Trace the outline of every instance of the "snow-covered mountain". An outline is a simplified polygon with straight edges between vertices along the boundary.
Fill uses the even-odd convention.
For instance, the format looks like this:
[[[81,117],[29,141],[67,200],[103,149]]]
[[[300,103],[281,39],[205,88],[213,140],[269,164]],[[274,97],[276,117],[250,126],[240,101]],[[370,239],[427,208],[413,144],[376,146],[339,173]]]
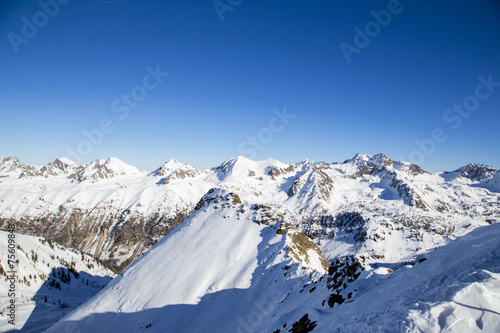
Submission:
[[[43,238],[17,234],[15,236],[15,261],[19,261],[14,266],[15,275],[14,282],[10,279],[12,275],[9,265],[8,248],[8,233],[0,230],[0,331],[20,330],[26,332],[40,332],[49,327],[97,293],[108,283],[115,274],[90,256],[73,249],[66,248]],[[11,298],[15,300],[15,318],[9,317],[10,311],[9,307]],[[8,322],[13,319],[14,326]],[[15,287],[11,287],[12,282]]]
[[[25,166],[16,157],[3,157],[0,166],[0,227],[14,221],[18,232],[44,237],[94,256],[116,271],[123,271],[105,289],[49,330],[55,332],[78,328],[83,331],[220,332],[300,332],[299,328],[323,332],[469,330],[495,331],[498,326],[499,283],[498,244],[500,212],[499,170],[480,164],[470,164],[450,172],[430,173],[411,163],[394,161],[382,154],[373,156],[357,154],[353,158],[340,163],[304,161],[296,164],[283,163],[276,160],[253,161],[243,157],[233,158],[210,170],[200,170],[172,159],[152,172],[142,172],[114,158],[79,165],[62,158],[41,167]]]
[[[115,158],[94,161],[85,165],[79,165],[64,158],[60,158],[43,167],[25,166],[15,157],[5,157],[0,160],[0,228],[4,228],[8,221],[16,222],[18,232],[43,237],[80,250],[97,258],[118,272],[138,258],[189,216],[197,203],[208,190],[215,187],[238,193],[243,202],[281,207],[294,214],[294,225],[313,238],[328,259],[362,250],[372,260],[402,260],[448,243],[451,239],[464,235],[477,227],[498,221],[500,215],[499,170],[479,164],[470,164],[451,172],[429,173],[410,163],[393,161],[383,154],[373,156],[357,154],[351,159],[338,163],[304,161],[296,164],[283,163],[276,160],[253,161],[241,156],[226,161],[211,170],[200,170],[172,159],[152,172],[142,172]],[[352,216],[355,226],[343,225]]]
[[[481,227],[437,250],[407,262],[374,261],[361,254],[341,257],[328,263],[317,246],[296,228],[297,214],[282,206],[243,203],[238,194],[221,189],[211,189],[197,204],[190,217],[111,282],[104,290],[53,326],[47,332],[62,332],[69,327],[84,332],[275,332],[421,332],[447,331],[452,332],[496,332],[500,324],[498,309],[500,305],[500,223]],[[336,218],[332,223],[346,234],[362,222],[362,217],[355,213]]]
[[[136,176],[141,175],[140,171],[136,167],[128,165],[122,161],[116,158],[109,158],[106,160],[99,159],[94,161],[83,167],[83,169],[75,175],[69,178],[74,179],[79,182],[88,181],[92,182],[96,182],[103,179],[109,179],[120,176]]]

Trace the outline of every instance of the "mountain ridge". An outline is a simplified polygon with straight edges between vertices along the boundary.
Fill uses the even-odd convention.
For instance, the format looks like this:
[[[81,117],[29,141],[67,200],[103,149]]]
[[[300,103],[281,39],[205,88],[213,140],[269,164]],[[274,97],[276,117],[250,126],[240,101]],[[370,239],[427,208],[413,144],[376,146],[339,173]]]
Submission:
[[[65,245],[79,249],[105,262],[107,266],[119,272],[139,257],[188,217],[198,202],[211,188],[218,187],[239,194],[242,201],[256,204],[282,206],[297,214],[296,225],[301,228],[304,223],[318,216],[334,216],[343,212],[358,212],[370,219],[367,240],[377,239],[381,242],[398,241],[393,234],[400,229],[415,238],[430,237],[435,246],[446,242],[446,237],[455,237],[463,234],[470,223],[472,228],[497,221],[500,215],[498,170],[482,165],[470,164],[453,172],[429,173],[410,163],[394,161],[383,154],[371,155],[356,154],[351,160],[333,163],[304,161],[295,164],[283,163],[273,159],[254,161],[241,156],[227,160],[211,170],[200,170],[172,159],[151,172],[143,172],[115,158],[95,161],[81,166],[60,158],[40,168],[23,165],[16,157],[2,157],[0,164],[0,230],[9,222],[16,222],[19,232],[47,238]],[[409,243],[402,251],[409,256],[413,251]],[[314,239],[328,244],[337,241],[323,238]],[[328,228],[318,225],[318,231],[329,233]],[[374,244],[374,256],[379,251]],[[344,244],[347,249],[352,245]]]
[[[50,328],[48,332],[58,332],[68,327],[89,331],[100,330],[168,332],[273,332],[286,332],[297,326],[305,326],[316,331],[355,332],[370,330],[375,332],[432,331],[439,327],[453,332],[491,330],[500,322],[493,310],[500,302],[495,293],[500,289],[499,224],[484,226],[436,250],[414,258],[411,262],[393,262],[368,260],[364,255],[340,257],[327,264],[320,264],[322,255],[313,242],[293,227],[293,213],[276,207],[242,203],[238,194],[219,188],[213,188],[204,195],[189,218],[115,279],[99,294]],[[349,226],[359,218],[353,215],[338,222],[338,226]],[[314,254],[318,260],[307,259]]]
[[[244,156],[238,156],[230,158],[218,165],[208,169],[199,169],[191,165],[181,162],[174,158],[171,158],[161,165],[152,171],[139,171],[151,175],[155,175],[155,172],[160,170],[164,166],[178,165],[185,166],[202,171],[213,170],[219,168],[224,168],[224,166],[238,162],[247,163],[266,163],[276,165],[292,165],[315,164],[346,164],[352,162],[368,162],[377,165],[389,165],[393,163],[400,165],[416,166],[418,170],[423,170],[418,165],[403,161],[394,161],[382,153],[372,155],[356,153],[352,158],[339,162],[312,161],[307,159],[296,163],[287,163],[271,158],[263,160],[252,160]],[[115,157],[109,157],[105,159],[99,158],[88,163],[78,164],[66,157],[62,156],[42,166],[22,164],[18,156],[6,155],[0,158],[0,176],[6,176],[7,171],[2,169],[8,161],[12,164],[27,168],[31,170],[37,170],[51,166],[59,163],[71,166],[78,166],[82,167],[110,160],[118,161],[129,167],[137,168]],[[496,171],[500,170],[485,164],[479,163],[471,162],[452,170],[445,170],[432,173],[446,173],[463,172],[463,176],[468,173],[470,168],[483,168],[489,171]]]

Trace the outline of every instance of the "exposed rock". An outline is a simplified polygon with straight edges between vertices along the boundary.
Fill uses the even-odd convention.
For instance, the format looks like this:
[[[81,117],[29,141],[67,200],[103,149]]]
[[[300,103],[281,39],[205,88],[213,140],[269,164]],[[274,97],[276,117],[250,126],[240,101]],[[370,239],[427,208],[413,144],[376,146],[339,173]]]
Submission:
[[[481,164],[470,163],[464,167],[458,169],[453,172],[458,172],[460,177],[463,177],[475,181],[483,181],[492,177],[500,170]]]
[[[318,247],[305,235],[294,228],[289,228],[287,234],[290,238],[290,242],[287,250],[291,257],[304,266],[313,269],[318,269],[314,265],[319,263],[324,272],[327,272],[330,264],[325,258]],[[321,269],[318,270],[321,272]]]

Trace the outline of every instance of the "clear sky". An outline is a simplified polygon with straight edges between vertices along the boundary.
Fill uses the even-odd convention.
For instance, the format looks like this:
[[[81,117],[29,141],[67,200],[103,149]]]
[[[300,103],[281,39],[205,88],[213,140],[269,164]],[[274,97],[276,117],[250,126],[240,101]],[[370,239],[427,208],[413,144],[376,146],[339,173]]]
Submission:
[[[500,5],[498,1],[394,1],[305,1],[284,0],[262,1],[237,0],[169,1],[152,0],[104,1],[50,0],[32,1],[0,0],[0,155],[17,155],[23,163],[43,165],[60,156],[66,156],[81,163],[112,156],[145,170],[152,170],[171,157],[203,169],[211,167],[239,154],[257,160],[271,158],[293,163],[306,159],[331,162],[349,159],[356,153],[373,154],[381,152],[396,160],[410,160],[430,171],[451,170],[473,161],[500,168]]]

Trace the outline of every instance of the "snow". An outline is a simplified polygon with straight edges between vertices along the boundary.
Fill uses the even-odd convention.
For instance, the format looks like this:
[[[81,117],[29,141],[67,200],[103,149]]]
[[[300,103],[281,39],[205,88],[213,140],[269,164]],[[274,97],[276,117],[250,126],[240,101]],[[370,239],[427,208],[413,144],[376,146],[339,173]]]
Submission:
[[[484,181],[479,184],[475,185],[479,187],[485,187],[483,188],[487,189],[492,192],[500,193],[500,171],[499,171],[491,178]]]
[[[22,329],[31,332],[40,332],[54,324],[59,319],[89,299],[111,280],[115,274],[104,267],[89,256],[78,251],[65,248],[57,244],[48,242],[42,238],[15,234],[16,248],[15,255],[18,260],[15,295],[16,312],[15,325],[8,324],[9,318],[6,308],[11,299],[6,292],[10,287],[10,283],[5,276],[0,276],[0,312],[0,332],[9,329]],[[4,271],[8,271],[8,254],[7,241],[8,233],[0,230],[0,264]],[[61,271],[70,276],[71,280],[67,283],[62,282],[58,275]],[[79,274],[78,278],[67,269],[73,263],[75,271]],[[49,285],[50,281],[59,282],[60,289]],[[59,302],[68,303],[68,308],[60,308]]]
[[[70,165],[74,165],[77,163],[71,160],[66,157],[62,156],[64,157],[60,157],[56,160],[58,160],[65,164]]]
[[[187,220],[115,279],[98,295],[53,327],[47,332],[57,332],[69,324],[77,323],[77,327],[84,331],[99,330],[107,331],[114,330],[138,331],[146,325],[152,323],[151,332],[162,332],[167,327],[175,327],[177,332],[225,331],[222,327],[234,327],[238,325],[237,319],[244,314],[241,307],[263,288],[268,288],[268,283],[261,280],[264,275],[267,279],[268,270],[275,270],[274,277],[283,281],[283,266],[295,263],[295,268],[299,267],[297,262],[290,258],[285,258],[286,247],[291,242],[287,236],[277,233],[279,225],[269,225],[254,222],[257,213],[248,205],[235,203],[231,194],[224,190],[219,189],[204,197],[207,202]],[[317,253],[308,252],[312,262],[296,272],[297,276],[309,278],[315,267],[321,267]],[[225,322],[214,321],[206,328],[197,321],[210,322],[210,317],[188,319],[196,313],[223,318]],[[297,283],[292,280],[284,283],[285,288]],[[179,315],[186,310],[190,314]]]
[[[364,331],[369,328],[373,332],[399,332],[404,331],[445,332],[496,332],[500,326],[500,315],[498,311],[500,304],[500,241],[500,223],[490,226],[482,227],[440,249],[429,254],[427,260],[411,268],[403,268],[380,285],[376,286],[353,302],[341,306],[325,320],[331,324],[321,324],[317,328],[333,332],[355,332]]]
[[[296,164],[289,164],[270,159],[256,162],[241,156],[226,161],[212,171],[203,171],[172,159],[151,173],[145,174],[117,159],[98,160],[83,166],[71,164],[64,171],[47,165],[48,171],[37,177],[39,169],[21,164],[17,158],[4,157],[0,165],[0,219],[33,220],[41,219],[62,221],[61,228],[71,218],[71,214],[81,211],[84,217],[78,227],[91,223],[97,227],[119,227],[138,220],[150,221],[167,220],[189,212],[210,188],[219,187],[238,193],[243,201],[284,207],[298,215],[293,223],[299,226],[310,217],[325,214],[335,215],[341,212],[362,212],[366,220],[367,239],[365,248],[359,248],[353,239],[315,239],[329,260],[355,251],[359,254],[380,256],[383,251],[387,260],[398,261],[446,244],[452,239],[461,236],[477,227],[494,221],[500,214],[500,191],[494,191],[498,174],[493,178],[493,169],[478,165],[469,166],[470,171],[485,169],[487,178],[481,181],[447,173],[432,173],[412,174],[412,164],[405,162],[392,162],[383,154],[373,156],[357,154],[354,158],[343,163],[330,163],[306,161]],[[128,247],[114,244],[114,238],[101,239],[101,235],[92,234],[79,248],[87,253],[99,253],[100,259],[106,260],[112,250],[122,254],[115,257],[117,265],[132,257],[137,244]],[[154,244],[164,235],[153,234],[147,243]],[[140,247],[135,257],[142,255],[149,247]],[[425,210],[411,205],[420,200]],[[115,216],[125,216],[118,226]],[[20,173],[30,173],[34,175],[18,178]]]
[[[316,332],[370,332],[432,331],[469,332],[479,331],[494,332],[500,325],[498,310],[500,303],[500,223],[479,228],[441,248],[427,254],[424,261],[410,265],[389,264],[375,268],[365,264],[366,271],[356,280],[347,286],[347,291],[356,292],[353,300],[331,308],[324,301],[330,294],[319,272],[305,268],[302,264],[286,256],[292,233],[281,234],[276,231],[285,224],[269,225],[255,223],[255,213],[246,205],[234,204],[228,191],[217,190],[210,196],[204,196],[207,202],[187,220],[114,280],[99,294],[50,328],[47,332],[58,332],[70,327],[88,331],[119,331],[138,332],[146,329],[150,332],[271,332],[285,324],[289,327],[306,313],[317,323]],[[313,260],[312,266],[319,264]]]
[[[228,331],[272,332],[286,323],[288,328],[306,313],[319,324],[315,331],[366,331],[365,323],[373,323],[374,327],[394,327],[394,331],[433,330],[437,327],[464,329],[466,323],[474,330],[482,312],[458,303],[486,309],[481,321],[484,331],[496,323],[495,311],[498,280],[498,268],[487,261],[491,243],[478,254],[484,264],[472,265],[469,253],[458,256],[468,249],[467,237],[488,227],[492,237],[497,237],[497,224],[489,225],[500,219],[500,193],[497,189],[499,171],[482,165],[468,165],[453,172],[427,173],[407,162],[394,162],[381,154],[373,156],[359,154],[341,164],[306,161],[296,164],[283,163],[276,160],[253,161],[241,156],[228,160],[212,170],[200,170],[172,159],[150,173],[144,173],[115,158],[95,161],[83,166],[72,164],[63,172],[36,173],[42,169],[23,165],[15,158],[3,158],[0,163],[0,220],[35,221],[42,218],[66,225],[74,212],[82,211],[81,221],[77,228],[91,224],[98,234],[89,234],[79,248],[104,260],[114,253],[116,262],[139,258],[100,293],[52,329],[54,333],[72,323],[86,331],[119,330],[140,331],[150,324],[149,331],[163,331],[168,326],[175,332]],[[323,256],[331,262],[342,257],[363,258],[363,273],[341,291],[343,296],[352,293],[352,298],[330,309],[327,301],[333,292],[320,277],[326,272],[321,260]],[[151,251],[144,240],[132,244],[116,243],[111,232],[129,224],[142,229],[141,221],[158,221],[174,217],[180,212],[191,212],[201,198],[208,201],[160,241],[162,234],[149,233],[148,244],[158,243]],[[308,232],[321,251],[309,249],[293,258],[290,254],[293,233]],[[337,217],[357,212],[363,217],[350,224],[337,223]],[[435,285],[445,291],[441,294],[427,277],[436,275],[440,282]],[[331,217],[332,225],[323,225],[313,218]],[[456,267],[440,267],[448,263],[467,267],[462,275]],[[249,315],[257,311],[265,319],[257,320]],[[242,201],[233,202],[231,193],[236,193]],[[428,256],[426,261],[415,265],[422,256]],[[437,265],[440,254],[447,259]],[[288,232],[277,233],[286,224]],[[450,247],[457,253],[447,252]]]
[[[137,176],[142,174],[135,166],[131,166],[116,158],[111,157],[106,160],[99,159],[88,164],[78,175],[78,180],[81,182],[89,179],[93,181],[105,178],[112,178],[118,176]]]

